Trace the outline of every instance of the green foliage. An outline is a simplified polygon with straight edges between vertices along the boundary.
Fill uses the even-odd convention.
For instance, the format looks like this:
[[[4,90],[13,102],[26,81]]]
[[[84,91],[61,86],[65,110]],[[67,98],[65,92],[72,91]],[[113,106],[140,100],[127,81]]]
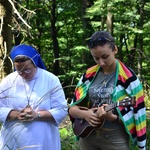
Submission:
[[[150,110],[150,92],[149,91],[145,91],[145,103],[147,110]]]
[[[76,140],[75,142],[75,137],[72,131],[72,129],[70,125],[68,125],[68,126],[59,130],[60,131],[61,143],[61,150],[79,150],[78,142]]]
[[[150,148],[150,112],[146,113],[148,114],[147,117],[147,148],[146,146],[147,150],[149,150]]]
[[[146,92],[149,91],[150,85],[150,64],[150,56],[149,51],[150,47],[149,43],[150,43],[150,1],[144,1],[130,0],[126,1],[122,0],[89,0],[85,1],[77,0],[60,0],[56,1],[55,16],[53,16],[52,11],[52,1],[48,0],[42,0],[38,2],[31,0],[29,2],[22,0],[20,4],[31,11],[26,12],[23,8],[16,4],[18,6],[18,10],[27,23],[32,27],[31,29],[27,28],[21,21],[19,28],[14,22],[13,27],[14,30],[19,30],[22,35],[21,42],[31,44],[35,46],[40,53],[46,65],[48,71],[54,72],[55,68],[54,67],[55,62],[59,60],[59,74],[57,74],[64,86],[69,85],[75,85],[78,81],[81,75],[86,69],[88,67],[90,67],[95,64],[91,55],[86,45],[86,39],[90,37],[95,31],[100,30],[109,30],[115,38],[116,43],[118,48],[118,53],[117,57],[134,70],[139,76],[143,84],[144,89],[146,94],[146,106],[149,102],[149,94]],[[65,92],[69,100],[72,96],[73,88],[66,88]],[[55,56],[56,48],[54,48],[54,42],[57,42],[57,51],[59,54],[56,59]],[[55,29],[56,39],[52,37],[54,30]],[[112,27],[109,27],[108,21],[112,21]],[[112,20],[107,19],[110,13],[112,16]],[[52,29],[52,21],[57,21],[53,22],[56,27]],[[32,13],[33,10],[36,13]]]
[[[73,133],[71,125],[68,123],[66,127],[62,128],[58,131],[60,131],[61,140],[62,150],[79,150],[79,146],[77,140],[76,142],[75,137]],[[147,115],[148,113],[147,118],[147,140],[146,149],[149,150],[150,148],[150,114],[148,111]],[[138,149],[130,140],[130,150],[138,150]]]

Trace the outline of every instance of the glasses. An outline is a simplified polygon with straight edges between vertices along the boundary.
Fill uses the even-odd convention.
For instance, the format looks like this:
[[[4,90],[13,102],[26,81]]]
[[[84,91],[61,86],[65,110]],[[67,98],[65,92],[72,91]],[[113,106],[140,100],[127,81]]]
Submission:
[[[89,48],[92,48],[98,46],[102,46],[106,44],[108,42],[113,42],[113,41],[103,37],[100,37],[95,40],[91,39],[90,38],[87,42],[87,44]]]
[[[32,69],[28,69],[20,71],[16,70],[18,73],[20,75],[24,73],[26,74],[30,74],[32,71]]]

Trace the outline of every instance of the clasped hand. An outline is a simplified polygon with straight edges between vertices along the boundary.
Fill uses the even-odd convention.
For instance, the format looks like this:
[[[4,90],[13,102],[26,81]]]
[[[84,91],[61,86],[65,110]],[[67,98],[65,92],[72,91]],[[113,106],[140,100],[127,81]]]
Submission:
[[[37,114],[31,107],[28,107],[24,108],[24,109],[19,112],[21,113],[19,113],[17,118],[21,121],[32,121],[36,119],[37,118]]]

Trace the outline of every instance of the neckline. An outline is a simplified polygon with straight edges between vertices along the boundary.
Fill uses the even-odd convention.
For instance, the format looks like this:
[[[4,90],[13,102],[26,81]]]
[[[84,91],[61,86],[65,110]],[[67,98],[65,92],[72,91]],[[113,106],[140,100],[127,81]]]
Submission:
[[[25,107],[30,106],[30,99],[32,95],[36,82],[37,78],[33,79],[35,80],[31,80],[34,81],[33,85],[30,91],[29,89],[29,92],[31,93],[27,93],[26,85],[25,84],[25,80],[23,80],[24,87],[26,95],[27,101],[27,106]]]
[[[101,72],[104,77],[105,76],[110,76],[116,73],[116,70],[110,73],[105,74],[102,70]]]
[[[106,77],[107,76],[111,76],[112,74],[116,74],[116,70],[113,71],[109,73],[104,73],[102,68],[100,68],[98,72],[102,74],[101,75]]]
[[[99,73],[98,71],[96,78],[98,75],[101,79],[101,82],[104,87],[106,87],[106,86],[109,81],[110,80],[112,80],[110,79],[116,76],[116,71],[113,72],[109,74],[105,74],[101,71],[103,70],[99,70]]]

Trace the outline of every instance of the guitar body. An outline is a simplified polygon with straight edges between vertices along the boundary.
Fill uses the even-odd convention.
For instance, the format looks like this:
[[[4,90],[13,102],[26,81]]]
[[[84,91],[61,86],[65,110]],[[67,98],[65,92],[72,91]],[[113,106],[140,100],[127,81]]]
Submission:
[[[105,120],[102,121],[101,124],[97,125],[99,126],[94,127],[89,124],[86,120],[82,119],[80,119],[76,118],[73,126],[73,130],[76,136],[80,136],[81,138],[85,138],[89,136],[94,129],[100,129],[104,124]]]

